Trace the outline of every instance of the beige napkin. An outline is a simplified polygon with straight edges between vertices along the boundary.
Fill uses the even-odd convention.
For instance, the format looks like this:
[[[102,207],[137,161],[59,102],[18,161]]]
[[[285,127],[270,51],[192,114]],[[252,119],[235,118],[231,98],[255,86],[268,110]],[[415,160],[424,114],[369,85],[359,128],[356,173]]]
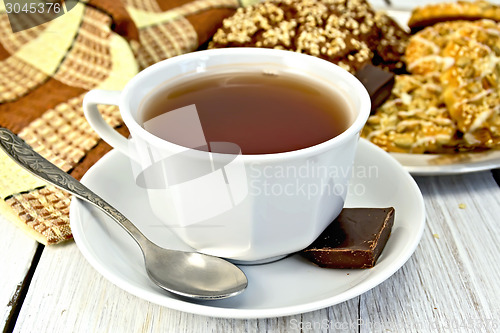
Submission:
[[[161,60],[195,50],[204,45],[220,25],[223,19],[233,14],[240,3],[236,0],[93,0],[69,3],[56,18],[39,14],[26,14],[22,17],[6,13],[7,0],[0,5],[0,37],[0,126],[8,128],[16,133],[42,155],[78,179],[102,156],[110,149],[93,131],[86,122],[82,109],[82,98],[88,90],[97,88],[119,90],[140,70]],[[28,174],[10,160],[4,153],[0,151],[0,211],[42,244],[55,244],[72,238],[69,222],[69,210],[70,196]],[[128,135],[116,107],[103,107],[103,113],[111,125],[119,129],[124,135]],[[19,19],[25,24],[19,27]],[[26,25],[32,28],[22,30]]]

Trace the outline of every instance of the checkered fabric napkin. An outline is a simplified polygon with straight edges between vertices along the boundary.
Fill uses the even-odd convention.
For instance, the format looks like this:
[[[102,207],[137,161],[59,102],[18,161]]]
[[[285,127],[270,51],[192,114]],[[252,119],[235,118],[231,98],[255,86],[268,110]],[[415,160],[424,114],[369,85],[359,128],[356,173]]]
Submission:
[[[66,7],[65,13],[50,21],[40,24],[41,15],[24,15],[23,20],[33,19],[32,28],[13,32],[9,18],[7,5],[13,1],[0,1],[0,126],[8,128],[20,136],[39,153],[58,166],[78,179],[101,157],[110,149],[89,126],[83,115],[82,100],[88,90],[97,88],[119,90],[140,70],[164,59],[195,50],[206,43],[220,25],[223,19],[233,14],[240,3],[236,0],[97,0],[75,2]],[[55,244],[72,238],[69,222],[70,195],[26,173],[0,151],[0,211],[42,244]],[[102,112],[109,123],[123,133],[129,135],[115,106],[103,106]]]

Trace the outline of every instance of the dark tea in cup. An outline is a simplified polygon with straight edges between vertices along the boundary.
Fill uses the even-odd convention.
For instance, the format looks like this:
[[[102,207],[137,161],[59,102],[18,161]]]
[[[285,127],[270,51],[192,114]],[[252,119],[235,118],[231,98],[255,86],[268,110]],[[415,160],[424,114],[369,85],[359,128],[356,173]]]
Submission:
[[[318,79],[309,78],[304,75],[290,72],[259,72],[255,71],[225,72],[216,72],[199,74],[194,78],[177,79],[173,84],[166,83],[149,95],[143,103],[140,116],[143,127],[151,133],[165,140],[183,146],[195,148],[196,144],[189,144],[202,132],[205,142],[231,142],[240,147],[242,154],[268,154],[292,151],[310,147],[328,140],[340,134],[351,125],[353,117],[345,98],[325,83]],[[194,119],[186,113],[186,117],[169,117],[167,113],[193,105],[199,119]]]

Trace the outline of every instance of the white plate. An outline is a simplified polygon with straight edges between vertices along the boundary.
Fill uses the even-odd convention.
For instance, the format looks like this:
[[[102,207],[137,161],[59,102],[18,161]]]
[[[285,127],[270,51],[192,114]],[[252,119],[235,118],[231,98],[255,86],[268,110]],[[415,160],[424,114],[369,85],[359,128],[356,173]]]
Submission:
[[[391,155],[403,165],[412,175],[419,176],[446,175],[467,173],[494,169],[500,167],[500,150],[492,150],[481,152],[467,152],[452,154],[417,154],[391,153]]]
[[[423,199],[420,190],[410,175],[387,153],[365,140],[361,140],[355,162],[352,183],[345,207],[396,207],[396,217],[391,236],[374,268],[361,270],[346,270],[318,268],[298,255],[293,255],[279,261],[267,264],[241,267],[249,279],[248,289],[238,296],[224,300],[199,302],[184,299],[163,291],[150,282],[145,272],[140,251],[131,238],[113,222],[95,208],[77,199],[72,200],[70,211],[71,225],[76,243],[83,254],[93,267],[107,279],[124,290],[146,300],[174,309],[207,316],[230,318],[258,318],[283,316],[306,312],[330,306],[355,297],[383,282],[401,267],[413,253],[420,240],[425,225],[425,215]],[[113,150],[95,164],[87,173],[82,181],[130,218],[150,239],[162,246],[178,249],[188,248],[165,228],[161,227],[161,222],[154,217],[148,205],[144,190],[135,185],[127,158]]]

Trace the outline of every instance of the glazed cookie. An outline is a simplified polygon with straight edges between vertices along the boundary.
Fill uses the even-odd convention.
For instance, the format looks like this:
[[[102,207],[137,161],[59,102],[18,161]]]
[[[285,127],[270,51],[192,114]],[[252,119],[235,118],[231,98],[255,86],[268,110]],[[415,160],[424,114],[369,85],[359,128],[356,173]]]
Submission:
[[[486,148],[490,148],[499,144],[500,136],[500,24],[490,20],[471,21],[456,21],[439,23],[431,27],[427,27],[410,40],[406,54],[407,68],[411,73],[424,74],[435,72],[440,73],[440,79],[443,89],[442,96],[452,118],[456,123],[458,130],[462,132],[465,140],[468,145]]]
[[[428,152],[439,153],[454,151],[468,151],[495,148],[500,147],[500,24],[490,20],[479,20],[475,21],[454,21],[438,23],[422,30],[410,38],[406,52],[407,70],[412,74],[397,77],[391,98],[369,119],[364,135],[372,141],[389,151],[400,151],[416,153]]]
[[[442,99],[442,88],[440,84],[438,75],[398,75],[395,79],[395,84],[390,98],[377,111],[374,115],[370,117],[363,131],[362,136],[389,152],[404,152],[411,153],[448,152],[453,151],[458,143],[456,127]]]
[[[481,0],[473,2],[465,1],[460,1],[453,3],[437,3],[415,8],[412,12],[408,25],[411,29],[414,32],[443,21],[490,19],[496,21],[500,21],[500,6]]]

